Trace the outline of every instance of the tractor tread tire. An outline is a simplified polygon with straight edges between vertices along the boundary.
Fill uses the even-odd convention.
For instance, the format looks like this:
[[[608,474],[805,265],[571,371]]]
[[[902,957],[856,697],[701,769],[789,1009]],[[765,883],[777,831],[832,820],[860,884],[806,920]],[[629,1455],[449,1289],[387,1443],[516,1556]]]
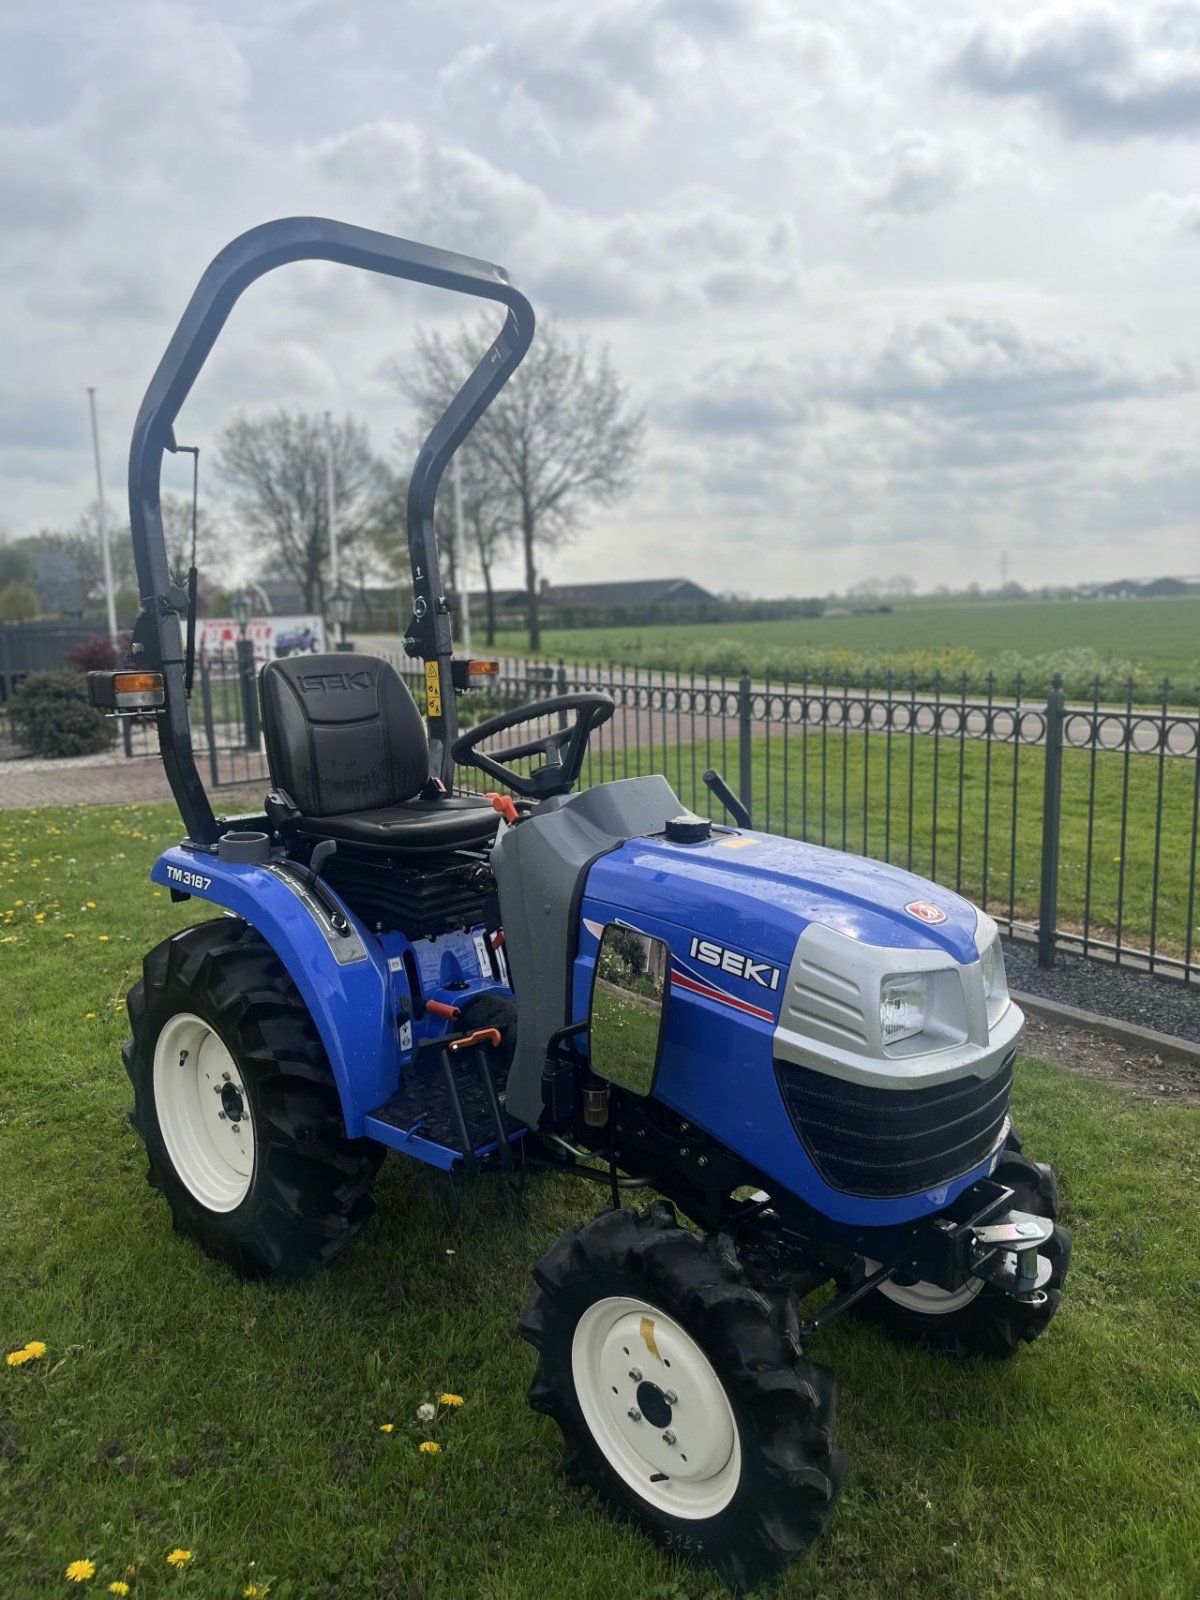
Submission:
[[[195,1240],[205,1252],[247,1278],[301,1279],[319,1269],[350,1243],[375,1210],[371,1187],[385,1152],[371,1141],[346,1138],[339,1098],[327,1057],[307,1008],[278,957],[254,930],[239,919],[221,918],[182,930],[152,949],[143,960],[143,976],[129,991],[127,1004],[132,1034],[121,1051],[136,1097],[130,1119],[145,1143],[149,1162],[147,1180],[168,1199],[176,1231]],[[190,1011],[212,1024],[238,1062],[250,1103],[255,1133],[255,1165],[249,1193],[233,1211],[212,1212],[191,1193],[173,1165],[160,1131],[154,1096],[154,1052],[159,1033],[171,1015]]]
[[[832,1370],[809,1361],[802,1348],[794,1304],[786,1293],[761,1290],[748,1280],[728,1235],[702,1237],[679,1226],[672,1205],[658,1201],[644,1215],[628,1209],[610,1211],[563,1234],[534,1268],[535,1288],[517,1329],[540,1357],[529,1393],[530,1407],[553,1418],[564,1436],[563,1476],[570,1485],[592,1490],[676,1554],[715,1569],[734,1592],[744,1593],[800,1555],[816,1538],[837,1501],[846,1467],[845,1454],[833,1445],[837,1384]],[[594,1301],[620,1293],[642,1298],[678,1320],[704,1347],[733,1407],[742,1443],[742,1476],[732,1499],[718,1514],[702,1520],[677,1517],[645,1500],[608,1463],[583,1417],[572,1374],[572,1339],[580,1316]]]
[[[1072,1235],[1057,1223],[1059,1208],[1057,1180],[1052,1167],[1030,1161],[1009,1144],[991,1176],[1014,1191],[1013,1208],[1055,1221],[1054,1234],[1040,1251],[1053,1263],[1044,1305],[1027,1306],[988,1283],[968,1305],[943,1315],[923,1313],[898,1304],[877,1290],[853,1307],[860,1315],[880,1323],[901,1339],[930,1346],[963,1362],[977,1356],[1006,1361],[1044,1332],[1058,1310],[1071,1255]]]

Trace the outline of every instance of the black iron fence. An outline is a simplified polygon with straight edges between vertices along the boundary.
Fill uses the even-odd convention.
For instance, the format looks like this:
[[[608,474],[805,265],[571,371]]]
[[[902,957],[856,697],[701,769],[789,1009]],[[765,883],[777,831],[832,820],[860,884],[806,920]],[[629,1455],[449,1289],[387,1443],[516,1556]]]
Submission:
[[[663,771],[687,805],[719,820],[725,812],[703,780],[708,769],[720,771],[762,830],[889,861],[947,885],[982,906],[1009,932],[1036,938],[1044,965],[1063,947],[1195,981],[1200,975],[1197,886],[1200,838],[1200,717],[1171,705],[1172,685],[1163,682],[1158,707],[1135,706],[1133,683],[1120,706],[1102,702],[1099,682],[1087,703],[1068,703],[1057,679],[1048,696],[1029,698],[1019,677],[1006,687],[989,680],[983,695],[970,693],[966,679],[925,690],[893,676],[863,683],[652,673],[612,664],[575,665],[508,661],[494,689],[460,699],[463,723],[533,700],[585,689],[603,689],[617,702],[614,717],[593,735],[582,780],[586,784]],[[199,660],[191,710],[198,764],[211,787],[267,782],[253,669],[231,655]],[[158,755],[152,726],[136,725],[126,735],[127,754]],[[394,662],[423,706],[424,677],[412,661]],[[462,770],[462,786],[478,792],[491,786],[478,772]]]
[[[593,735],[583,779],[586,784],[661,770],[691,808],[719,819],[725,812],[703,781],[707,769],[719,770],[747,807],[756,828],[889,861],[951,887],[986,909],[1006,931],[1035,937],[1045,966],[1062,947],[1196,980],[1199,975],[1197,877],[1200,842],[1200,717],[1171,707],[1172,684],[1163,682],[1157,708],[1135,707],[1132,682],[1123,705],[1104,704],[1098,682],[1089,703],[1068,703],[1057,678],[1048,696],[1029,699],[1019,676],[1005,691],[990,678],[982,695],[970,693],[966,678],[925,691],[892,675],[862,684],[645,672],[609,664],[586,666],[505,662],[495,692],[463,702],[471,719],[551,694],[602,688],[618,703],[613,719]],[[397,661],[419,702],[424,688],[411,663]],[[464,772],[467,787],[488,787]]]

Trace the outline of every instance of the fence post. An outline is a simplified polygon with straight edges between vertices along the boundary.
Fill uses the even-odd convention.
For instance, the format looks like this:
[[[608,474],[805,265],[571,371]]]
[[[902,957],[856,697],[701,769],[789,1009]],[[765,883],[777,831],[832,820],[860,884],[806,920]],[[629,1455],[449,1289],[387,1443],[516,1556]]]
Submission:
[[[1038,965],[1049,969],[1056,963],[1057,899],[1062,799],[1062,758],[1065,697],[1060,674],[1055,673],[1047,700],[1045,720],[1043,813],[1041,851],[1041,878],[1038,927]]]
[[[245,638],[237,640],[236,657],[240,688],[245,745],[248,750],[257,750],[259,745],[259,729],[255,656],[253,640]]]
[[[565,661],[560,658],[555,679],[555,694],[562,697],[568,693],[568,679]],[[568,725],[568,713],[561,710],[558,714],[558,724],[560,729],[565,729]]]
[[[752,817],[752,755],[751,740],[752,720],[751,683],[748,668],[744,666],[740,675],[738,691],[739,761],[739,796],[748,815]]]
[[[198,662],[204,723],[209,749],[211,782],[214,789],[219,787],[219,776],[216,735],[214,720],[210,667],[206,657],[202,655]]]

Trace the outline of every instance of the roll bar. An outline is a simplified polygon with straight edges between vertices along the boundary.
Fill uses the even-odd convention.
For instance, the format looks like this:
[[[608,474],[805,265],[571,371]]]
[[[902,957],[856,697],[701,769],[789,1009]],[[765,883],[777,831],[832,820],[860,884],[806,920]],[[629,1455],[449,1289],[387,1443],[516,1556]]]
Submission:
[[[186,610],[187,594],[171,580],[162,523],[160,496],[163,453],[177,449],[172,426],[215,341],[242,292],[271,269],[299,260],[326,260],[499,302],[508,312],[503,329],[424,441],[410,479],[406,513],[407,538],[413,577],[414,614],[405,643],[410,653],[425,659],[431,768],[448,786],[453,773],[449,750],[457,731],[451,668],[452,643],[449,611],[442,590],[433,512],[440,480],[454,452],[522,360],[533,338],[534,310],[499,266],[324,218],[294,217],[268,222],[237,237],[214,258],[197,285],[146,392],[134,426],[129,465],[131,532],[142,607],[132,636],[135,663],[163,672],[166,702],[158,718],[160,746],[167,773],[190,839],[198,845],[214,845],[219,829],[194,761],[186,704],[181,616]]]

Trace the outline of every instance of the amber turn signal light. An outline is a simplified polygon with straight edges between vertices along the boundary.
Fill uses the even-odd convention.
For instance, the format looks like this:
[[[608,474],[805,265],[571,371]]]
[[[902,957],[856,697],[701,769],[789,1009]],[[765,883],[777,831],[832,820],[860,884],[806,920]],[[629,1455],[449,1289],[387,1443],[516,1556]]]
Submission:
[[[152,710],[165,705],[165,694],[163,674],[156,671],[113,670],[88,672],[88,685],[90,702],[99,708],[113,713]]]

